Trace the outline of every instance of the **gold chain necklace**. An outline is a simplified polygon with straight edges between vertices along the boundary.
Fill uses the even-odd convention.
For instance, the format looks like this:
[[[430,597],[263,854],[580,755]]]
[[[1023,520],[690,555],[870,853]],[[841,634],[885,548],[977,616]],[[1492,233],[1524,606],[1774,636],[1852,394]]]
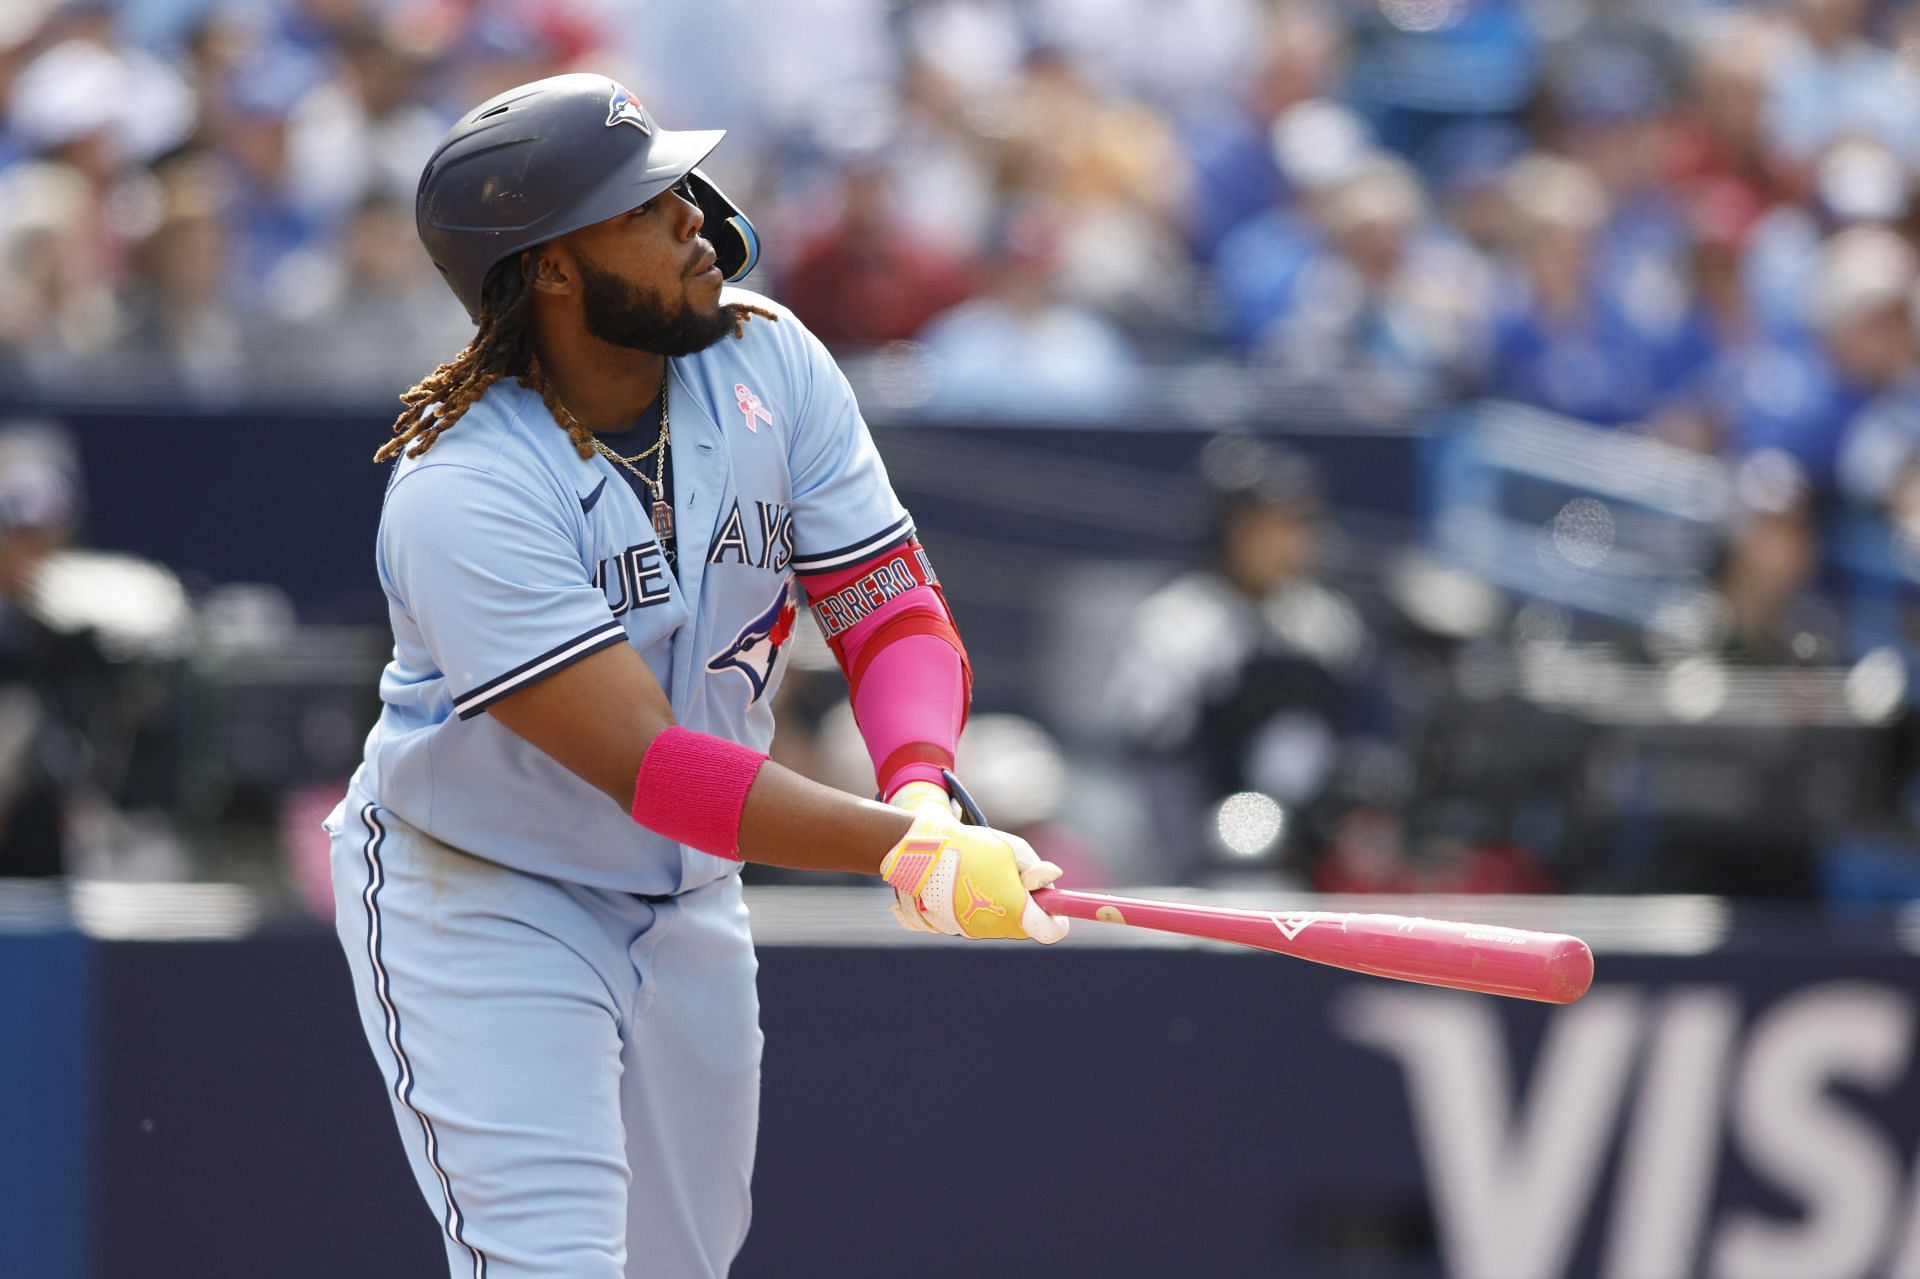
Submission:
[[[669,563],[675,559],[674,526],[673,512],[664,495],[664,472],[669,454],[670,431],[667,378],[663,372],[659,437],[651,446],[635,455],[623,456],[604,443],[595,433],[592,438],[593,446],[600,454],[644,483],[652,494],[650,514],[655,536]],[[649,456],[655,459],[654,475],[648,476],[640,466]],[[563,405],[570,426],[580,425]]]
[[[664,468],[670,436],[667,387],[663,378],[661,393],[662,406],[659,436],[653,444],[638,454],[623,456],[604,443],[596,434],[593,438],[593,446],[601,454],[645,483],[654,496],[656,504],[664,498]],[[649,477],[639,465],[650,457],[655,458],[655,474]]]

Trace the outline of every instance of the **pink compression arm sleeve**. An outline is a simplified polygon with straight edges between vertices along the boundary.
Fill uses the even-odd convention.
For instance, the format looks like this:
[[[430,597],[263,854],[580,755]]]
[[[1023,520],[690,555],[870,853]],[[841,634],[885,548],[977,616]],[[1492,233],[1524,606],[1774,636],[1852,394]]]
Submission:
[[[880,792],[884,799],[912,780],[940,783],[940,769],[953,767],[955,748],[967,715],[971,683],[965,652],[929,563],[916,541],[849,568],[807,576],[804,581],[815,616],[849,679],[853,712],[874,765]]]
[[[739,861],[739,832],[746,796],[767,756],[730,741],[675,725],[659,733],[649,745],[637,775],[631,815],[637,822],[658,834],[716,856]]]
[[[880,792],[886,799],[909,781],[923,780],[942,785],[940,769],[953,767],[955,748],[966,716],[967,702],[959,653],[945,639],[933,634],[908,634],[886,645],[869,659],[851,698],[856,721],[874,764]]]

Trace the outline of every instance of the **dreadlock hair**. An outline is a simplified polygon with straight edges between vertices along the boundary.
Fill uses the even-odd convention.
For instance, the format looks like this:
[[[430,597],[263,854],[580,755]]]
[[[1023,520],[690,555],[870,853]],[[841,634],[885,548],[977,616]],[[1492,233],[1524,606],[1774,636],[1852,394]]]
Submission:
[[[420,457],[498,380],[510,376],[538,394],[556,423],[564,427],[582,459],[593,456],[593,433],[571,416],[545,378],[532,343],[530,278],[519,254],[495,264],[484,281],[475,337],[452,360],[442,363],[400,397],[404,407],[392,426],[392,437],[374,453],[374,462],[387,462],[404,451],[408,457]],[[746,322],[756,316],[777,322],[778,315],[748,303],[729,303],[723,308],[731,317],[733,337],[743,339]]]

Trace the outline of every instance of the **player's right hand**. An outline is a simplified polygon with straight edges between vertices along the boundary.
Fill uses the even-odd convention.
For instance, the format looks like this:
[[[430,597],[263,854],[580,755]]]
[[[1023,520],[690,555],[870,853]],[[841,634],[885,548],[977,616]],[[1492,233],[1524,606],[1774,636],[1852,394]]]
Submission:
[[[880,873],[896,891],[895,915],[905,927],[979,939],[996,938],[1030,939],[1051,944],[1067,935],[1069,920],[1047,914],[1031,898],[1030,891],[1051,884],[1062,872],[1057,865],[1041,860],[1024,839],[986,827],[963,825],[934,805],[918,808],[913,826],[881,863]]]

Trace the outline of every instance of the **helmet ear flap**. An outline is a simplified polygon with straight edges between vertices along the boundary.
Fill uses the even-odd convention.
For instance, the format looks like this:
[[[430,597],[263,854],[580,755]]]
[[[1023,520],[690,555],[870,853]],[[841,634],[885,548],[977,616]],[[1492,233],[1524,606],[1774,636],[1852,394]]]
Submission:
[[[688,175],[692,191],[704,217],[703,234],[714,247],[718,268],[728,282],[738,281],[756,266],[760,248],[757,234],[748,219],[700,169],[694,168]]]

